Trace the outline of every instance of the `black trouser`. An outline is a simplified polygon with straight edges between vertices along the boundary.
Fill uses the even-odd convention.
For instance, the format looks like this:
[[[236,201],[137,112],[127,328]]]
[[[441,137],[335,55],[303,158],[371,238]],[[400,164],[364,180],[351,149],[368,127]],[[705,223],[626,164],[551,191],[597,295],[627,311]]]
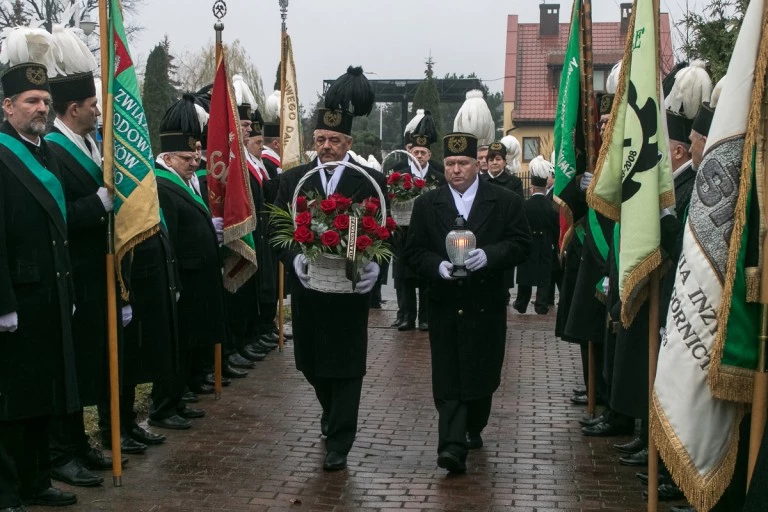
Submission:
[[[340,379],[317,377],[304,372],[305,377],[315,390],[316,395],[323,409],[323,415],[327,417],[328,425],[326,444],[326,451],[346,455],[350,450],[356,437],[358,413],[362,386],[362,377],[346,379]]]
[[[278,307],[278,303],[275,301],[268,302],[259,302],[259,334],[262,335],[274,332],[275,328],[275,319],[277,315]]]
[[[536,292],[536,296],[534,306],[536,313],[542,314],[546,314],[549,308],[548,306],[549,294],[548,287],[538,286]],[[517,307],[523,308],[527,308],[528,304],[530,301],[532,293],[532,286],[524,285],[518,285],[518,290],[516,302]]]
[[[492,395],[481,399],[463,401],[459,400],[453,400],[435,399],[435,405],[439,415],[438,434],[438,453],[449,451],[464,461],[467,455],[466,434],[479,435],[488,423],[492,402]]]
[[[126,385],[122,387],[119,406],[121,430],[124,434],[126,430],[132,427],[136,420],[136,414],[134,410],[135,396],[135,385]],[[101,435],[110,435],[111,427],[111,407],[109,402],[97,405],[98,417],[98,425]]]
[[[182,349],[179,354],[179,364],[177,372],[160,376],[154,381],[151,394],[152,400],[152,405],[150,411],[150,418],[154,420],[160,420],[168,418],[177,414],[179,409],[183,408],[184,404],[181,399],[184,393],[188,380],[189,382],[194,351],[190,349]]]
[[[85,431],[83,412],[81,408],[80,410],[65,416],[56,416],[51,418],[49,426],[49,442],[51,462],[52,467],[58,467],[66,464],[78,457],[85,456],[92,449]]]
[[[418,310],[418,322],[428,322],[426,295],[426,289],[423,283],[413,280],[404,280],[402,287],[402,307],[404,320],[409,321],[417,321],[417,308]],[[418,306],[417,303],[417,296],[416,291],[417,287],[419,291],[418,296]]]
[[[50,473],[50,458],[48,432],[49,417],[38,418],[5,422],[0,422],[0,509],[19,506],[22,499],[31,497],[51,487]]]
[[[604,359],[604,345],[601,343],[593,343],[595,370],[595,381],[596,387],[595,392],[596,402],[604,404],[608,403],[610,396],[609,385],[602,370],[602,363]],[[585,389],[586,387],[589,392],[589,342],[579,343],[582,363],[582,369]]]

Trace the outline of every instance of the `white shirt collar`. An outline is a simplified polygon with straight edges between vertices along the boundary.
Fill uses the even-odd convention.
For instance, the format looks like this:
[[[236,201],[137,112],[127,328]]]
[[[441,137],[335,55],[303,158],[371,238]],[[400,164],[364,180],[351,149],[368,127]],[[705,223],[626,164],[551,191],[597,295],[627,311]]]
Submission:
[[[97,165],[101,166],[102,162],[102,158],[98,146],[89,133],[84,137],[76,133],[71,129],[57,116],[54,121],[54,126],[62,132],[65,136],[94,161]],[[87,143],[85,143],[86,137],[91,148],[89,151]]]
[[[692,165],[692,160],[688,160],[679,167],[674,171],[673,172],[673,180],[675,179],[691,165]]]
[[[409,164],[411,172],[413,176],[418,178],[425,179],[429,168],[429,162],[427,162],[425,166],[421,169],[421,172],[419,172],[417,165],[412,161],[409,160]]]
[[[41,137],[38,137],[38,141],[36,142],[33,141],[22,134],[17,129],[17,132],[21,139],[35,146],[40,147],[41,145]]]
[[[192,183],[192,178],[188,181],[186,180],[177,172],[171,167],[167,165],[161,157],[166,153],[160,153],[156,158],[156,163],[162,168],[169,172],[176,174],[181,180],[183,182],[188,186],[194,190],[195,188]],[[199,181],[197,191],[199,195]],[[193,172],[192,177],[197,177]]]
[[[335,168],[327,171],[331,174],[330,180],[327,176],[325,172],[320,172],[321,183],[327,197],[334,193],[342,176],[346,166],[340,165]],[[349,162],[350,158],[350,154],[346,152],[343,162]],[[318,165],[320,165],[320,161],[318,156]]]
[[[449,185],[449,189],[453,197],[455,205],[459,214],[463,216],[465,220],[468,220],[475,197],[478,189],[479,178],[477,175],[474,181],[463,194],[459,192]]]

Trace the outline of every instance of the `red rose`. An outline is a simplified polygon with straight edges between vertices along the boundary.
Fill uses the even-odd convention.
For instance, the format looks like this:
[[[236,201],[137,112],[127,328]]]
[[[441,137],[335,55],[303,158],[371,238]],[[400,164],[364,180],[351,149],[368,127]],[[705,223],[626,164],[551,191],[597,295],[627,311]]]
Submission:
[[[296,211],[299,212],[303,212],[307,210],[307,197],[305,196],[298,196],[296,202]]]
[[[393,231],[398,227],[396,222],[393,217],[388,216],[386,220],[386,227],[391,231]]]
[[[386,227],[378,227],[376,230],[376,236],[383,241],[389,239],[390,235],[389,229]]]
[[[411,182],[413,178],[414,177],[410,174],[404,174],[403,177],[403,181],[406,182]]]
[[[379,205],[376,204],[369,200],[364,203],[364,205],[367,213],[371,215],[374,215],[379,209]]]
[[[299,243],[310,243],[314,241],[314,235],[312,231],[308,227],[304,226],[299,226],[295,231],[293,237],[294,240]]]
[[[401,174],[398,172],[394,172],[389,175],[387,182],[389,184],[394,184],[400,180]]]
[[[417,189],[422,189],[426,184],[425,180],[420,178],[418,178],[414,180],[414,184]]]
[[[373,243],[372,239],[368,236],[366,235],[362,235],[357,238],[356,246],[359,251],[363,251],[372,245]]]
[[[330,230],[323,233],[321,237],[321,241],[323,245],[330,247],[334,247],[338,246],[341,240],[339,234],[335,231]]]
[[[333,222],[334,228],[341,230],[345,230],[349,229],[349,215],[339,214],[341,215],[337,215]]]
[[[295,221],[297,226],[310,226],[312,218],[310,211],[303,211],[297,215]]]
[[[340,197],[335,198],[336,204],[339,211],[345,211],[351,206],[352,202],[352,200],[348,198],[343,196],[338,196]]]
[[[403,183],[403,188],[406,190],[410,190],[412,187],[413,186],[411,182],[409,181],[407,181]]]
[[[388,193],[388,197],[391,199],[394,199],[396,196],[396,194],[394,193]]]
[[[370,197],[366,200],[374,204],[379,207],[381,206],[381,202],[379,198],[375,197]]]
[[[323,212],[327,214],[333,213],[337,207],[336,201],[332,199],[325,199],[320,202],[320,207]]]
[[[373,217],[369,216],[365,216],[362,220],[362,226],[365,231],[370,232],[375,232],[377,228],[377,223]]]

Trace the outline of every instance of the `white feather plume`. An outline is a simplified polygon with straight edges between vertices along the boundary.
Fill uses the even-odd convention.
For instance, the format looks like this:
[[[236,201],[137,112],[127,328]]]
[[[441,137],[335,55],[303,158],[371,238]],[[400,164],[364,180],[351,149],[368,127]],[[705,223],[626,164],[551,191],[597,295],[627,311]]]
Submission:
[[[417,113],[408,123],[404,131],[404,135],[411,133],[416,129],[421,121],[425,115],[425,109],[417,109]]]
[[[97,105],[100,112],[103,112],[102,93],[102,83],[101,78],[95,76],[94,80],[96,93]],[[100,124],[102,123],[101,118],[101,114],[98,119]]]
[[[694,119],[702,103],[709,101],[712,91],[712,81],[705,69],[706,63],[701,60],[694,60],[689,65],[678,72],[669,95],[665,99],[665,108],[674,112],[679,113],[690,119]]]
[[[540,155],[539,155],[529,163],[529,171],[531,176],[544,179],[548,179],[554,172],[554,168],[552,164]]]
[[[245,81],[244,76],[237,74],[232,77],[232,84],[235,94],[236,104],[239,106],[247,103],[255,108],[258,104],[251,90]]]
[[[265,119],[271,121],[276,121],[280,118],[281,100],[281,90],[274,90],[273,93],[266,98],[265,109]]]
[[[723,76],[717,83],[713,89],[710,98],[710,108],[716,108],[719,101],[719,99],[725,80],[725,76]]]
[[[203,107],[197,104],[194,104],[195,109],[197,114],[201,130],[208,124],[209,118],[209,113],[205,111]]]
[[[92,53],[78,35],[78,31],[82,32],[80,29],[72,28],[59,24],[53,24],[53,39],[58,51],[55,52],[57,73],[61,75],[68,75],[76,73],[81,73],[93,71],[97,68],[97,63]]]
[[[610,94],[615,94],[618,86],[619,76],[621,72],[622,61],[620,61],[616,64],[615,64],[606,80],[606,92]]]
[[[499,140],[507,149],[506,161],[507,165],[511,172],[516,173],[520,170],[521,165],[519,161],[521,149],[519,141],[513,135],[508,135]]]
[[[378,161],[373,155],[369,155],[367,163],[368,167],[369,167],[380,172],[382,171],[382,169],[381,165]]]
[[[482,91],[478,90],[472,90],[466,93],[466,99],[459,111],[454,121],[454,132],[461,132],[470,133],[478,137],[478,145],[487,145],[491,143],[495,140],[495,124],[489,108],[483,97]]]
[[[53,36],[43,28],[15,27],[1,31],[2,47],[0,51],[0,63],[12,66],[30,62],[34,62],[46,66],[49,77],[56,76],[56,54],[58,50],[54,42]]]

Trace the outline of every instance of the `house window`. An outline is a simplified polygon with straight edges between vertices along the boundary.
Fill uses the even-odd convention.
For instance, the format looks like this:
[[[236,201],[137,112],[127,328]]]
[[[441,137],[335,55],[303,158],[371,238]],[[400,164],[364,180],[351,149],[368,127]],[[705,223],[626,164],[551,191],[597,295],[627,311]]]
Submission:
[[[597,93],[605,92],[606,74],[605,70],[593,70],[593,84],[594,92]]]
[[[540,154],[540,137],[523,137],[523,148],[522,155],[524,164],[525,163],[529,162],[535,158]]]

